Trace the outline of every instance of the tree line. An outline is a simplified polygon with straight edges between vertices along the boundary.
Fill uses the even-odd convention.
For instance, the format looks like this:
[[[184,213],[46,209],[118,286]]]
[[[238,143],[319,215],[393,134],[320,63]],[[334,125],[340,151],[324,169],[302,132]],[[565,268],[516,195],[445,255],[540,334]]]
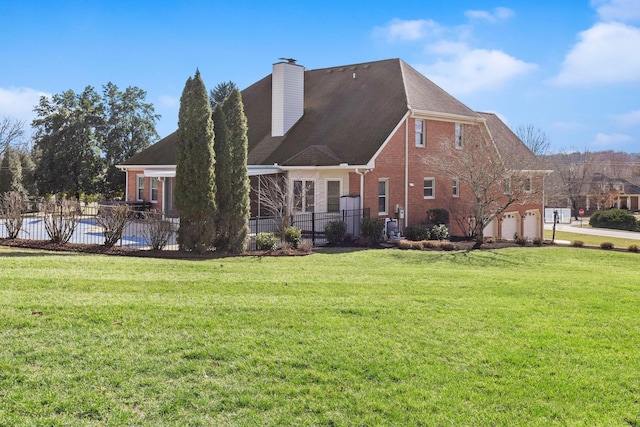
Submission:
[[[34,110],[36,117],[31,124],[33,131],[33,144],[30,149],[24,140],[24,122],[5,117],[0,124],[0,193],[15,191],[29,196],[59,194],[76,198],[87,197],[100,197],[108,200],[123,197],[126,175],[117,169],[117,165],[148,146],[158,138],[155,125],[159,118],[151,103],[146,102],[146,92],[138,87],[130,86],[123,90],[111,82],[102,87],[102,92],[98,93],[92,86],[88,86],[80,93],[68,90],[50,97],[42,96]]]

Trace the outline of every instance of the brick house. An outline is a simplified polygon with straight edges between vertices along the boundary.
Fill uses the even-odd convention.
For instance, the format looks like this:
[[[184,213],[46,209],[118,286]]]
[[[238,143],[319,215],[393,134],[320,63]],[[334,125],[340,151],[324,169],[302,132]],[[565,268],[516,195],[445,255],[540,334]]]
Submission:
[[[542,236],[543,189],[545,173],[542,168],[523,165],[536,164],[536,158],[496,115],[473,111],[401,60],[391,59],[381,61],[313,70],[308,70],[291,60],[274,64],[272,73],[241,92],[248,123],[248,169],[254,191],[260,175],[280,174],[289,180],[294,212],[331,212],[355,207],[369,210],[371,216],[396,220],[401,228],[422,223],[429,208],[450,208],[452,199],[464,200],[470,193],[454,177],[444,176],[428,166],[427,158],[445,161],[447,156],[464,153],[466,141],[474,140],[485,150],[506,159],[508,153],[519,153],[529,161],[507,166],[529,175],[530,196],[513,206],[485,229],[485,234],[510,238],[516,235],[533,238]],[[127,173],[127,201],[145,200],[158,210],[171,210],[173,206],[173,190],[175,179],[175,145],[177,136],[175,132],[118,166]],[[256,196],[252,193],[252,216],[265,215]],[[450,141],[458,151],[448,154],[442,151],[442,141]],[[451,223],[452,236],[464,236],[467,231]]]

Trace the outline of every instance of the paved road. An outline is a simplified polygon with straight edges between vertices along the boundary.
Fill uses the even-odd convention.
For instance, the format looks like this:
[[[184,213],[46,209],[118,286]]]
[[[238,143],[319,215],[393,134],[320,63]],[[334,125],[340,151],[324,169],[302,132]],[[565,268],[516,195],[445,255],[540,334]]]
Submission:
[[[587,226],[580,228],[580,221],[575,221],[571,224],[556,224],[556,231],[585,234],[609,237],[616,237],[620,238],[640,240],[640,232],[635,232],[616,230],[596,228],[590,228]],[[550,230],[553,228],[553,224],[544,223],[544,228]],[[589,221],[584,221],[582,225],[587,225]]]

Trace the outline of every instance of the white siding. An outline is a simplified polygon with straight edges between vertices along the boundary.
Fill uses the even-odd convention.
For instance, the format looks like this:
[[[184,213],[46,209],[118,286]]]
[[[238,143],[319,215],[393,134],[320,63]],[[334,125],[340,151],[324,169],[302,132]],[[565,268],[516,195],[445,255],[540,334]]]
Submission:
[[[304,67],[295,64],[285,63],[278,63],[273,65],[272,82],[272,136],[283,136],[302,117],[304,108]]]

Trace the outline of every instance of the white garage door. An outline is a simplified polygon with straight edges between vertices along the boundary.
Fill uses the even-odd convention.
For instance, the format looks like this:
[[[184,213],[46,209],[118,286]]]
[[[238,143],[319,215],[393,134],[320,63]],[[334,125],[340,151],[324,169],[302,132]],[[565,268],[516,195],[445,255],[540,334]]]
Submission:
[[[530,239],[540,238],[540,215],[538,211],[535,211],[527,211],[524,218],[524,222],[523,226],[524,230],[524,237]]]
[[[516,213],[511,213],[503,215],[502,226],[502,238],[507,239],[514,239],[514,237],[517,233],[519,236],[519,215]]]
[[[485,237],[497,237],[497,221],[495,218],[484,228],[483,233]]]

